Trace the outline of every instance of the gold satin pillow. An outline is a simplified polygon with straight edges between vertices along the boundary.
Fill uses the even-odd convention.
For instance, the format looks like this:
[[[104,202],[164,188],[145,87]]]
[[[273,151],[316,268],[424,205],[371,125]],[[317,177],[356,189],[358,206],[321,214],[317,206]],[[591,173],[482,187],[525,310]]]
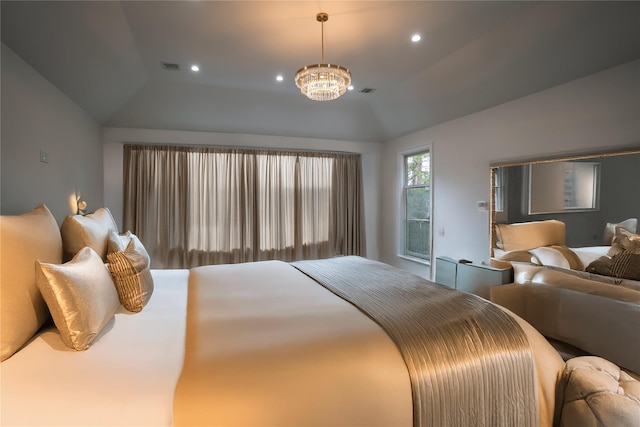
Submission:
[[[108,263],[108,267],[114,282],[120,302],[129,312],[140,312],[149,300],[154,289],[153,281],[149,267],[149,257],[146,250],[136,235],[130,233],[130,241],[125,250],[113,252],[107,255]]]
[[[37,259],[53,263],[62,263],[62,243],[57,222],[49,210],[45,205],[39,205],[31,211],[18,216],[0,216],[0,360],[3,361],[11,356],[29,340],[50,316],[44,300],[37,287],[34,264]]]
[[[85,350],[90,347],[95,338],[113,317],[120,305],[111,277],[100,256],[92,248],[84,247],[70,262],[60,265],[40,262],[36,262],[36,274],[37,284],[52,315],[55,324],[65,345],[76,350]]]
[[[60,229],[64,250],[64,261],[66,262],[75,256],[79,251],[85,247],[90,247],[101,257],[103,261],[106,260],[107,250],[107,243],[110,230],[118,230],[117,226],[108,208],[99,208],[94,213],[86,215],[72,215],[65,218]]]

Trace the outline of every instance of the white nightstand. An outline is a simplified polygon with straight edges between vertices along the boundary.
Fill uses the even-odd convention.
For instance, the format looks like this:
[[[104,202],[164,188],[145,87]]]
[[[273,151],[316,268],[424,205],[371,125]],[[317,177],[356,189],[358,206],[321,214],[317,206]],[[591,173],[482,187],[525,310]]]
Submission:
[[[448,286],[452,288],[478,295],[489,300],[491,286],[504,284],[513,282],[513,269],[509,267],[505,268],[494,267],[483,263],[479,264],[463,260],[456,260],[446,256],[436,258],[436,268],[435,281],[440,284]]]

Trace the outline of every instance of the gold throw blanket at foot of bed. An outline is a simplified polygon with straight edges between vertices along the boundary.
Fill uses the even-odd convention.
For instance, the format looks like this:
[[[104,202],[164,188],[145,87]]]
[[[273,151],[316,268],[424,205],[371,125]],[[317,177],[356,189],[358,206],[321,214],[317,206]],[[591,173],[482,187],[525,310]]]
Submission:
[[[294,262],[294,266],[355,306],[385,329],[402,353],[410,375],[413,399],[414,426],[505,426],[533,427],[538,425],[537,417],[534,357],[525,333],[511,316],[487,301],[476,296],[433,284],[419,277],[394,268],[385,264],[357,257],[342,257],[325,260]]]

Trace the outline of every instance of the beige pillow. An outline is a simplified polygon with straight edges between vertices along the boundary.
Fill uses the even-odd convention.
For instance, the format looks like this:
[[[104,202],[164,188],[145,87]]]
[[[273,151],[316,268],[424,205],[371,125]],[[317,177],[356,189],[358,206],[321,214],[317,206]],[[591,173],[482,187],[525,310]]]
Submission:
[[[557,245],[565,245],[565,225],[562,221],[554,220],[546,220],[544,221],[539,221],[509,224],[496,224],[496,236],[498,240],[497,246],[506,251],[528,250],[544,246]]]
[[[78,350],[86,350],[105,326],[113,317],[120,305],[111,277],[102,260],[93,249],[86,247],[79,252],[71,261],[61,265],[37,262],[36,267],[37,284],[51,312],[54,322],[60,333],[61,339],[68,347]]]
[[[46,305],[37,287],[34,267],[36,259],[59,264],[62,260],[62,243],[57,222],[45,205],[40,205],[31,211],[17,216],[0,216],[0,343],[0,360],[4,360],[11,356],[29,340],[49,317]]]
[[[67,261],[74,257],[79,251],[85,247],[91,247],[105,262],[107,253],[107,241],[110,230],[118,231],[117,225],[114,220],[108,208],[99,208],[94,213],[86,215],[75,215],[67,216],[64,220],[61,227],[61,232],[64,249],[64,261]]]
[[[640,253],[628,250],[618,243],[614,243],[608,255],[600,257],[589,264],[585,269],[587,272],[624,279],[640,281]]]
[[[124,251],[134,237],[137,241],[137,249],[144,254],[147,259],[147,263],[150,268],[151,262],[150,257],[146,249],[141,242],[137,236],[129,231],[124,232],[126,233],[119,234],[115,231],[111,230],[109,234],[108,239],[108,254],[119,251]]]
[[[616,233],[616,228],[620,227],[632,233],[636,233],[637,229],[637,224],[638,220],[635,218],[630,218],[626,220],[619,223],[607,223],[603,235],[603,245],[611,245]]]
[[[154,289],[153,280],[149,268],[149,257],[144,247],[138,238],[134,234],[130,234],[131,239],[127,247],[124,251],[113,252],[108,254],[108,267],[113,279],[121,304],[128,310],[132,312],[140,312],[149,300]]]
[[[615,236],[612,243],[612,247],[608,255],[612,256],[616,246],[620,246],[624,249],[636,254],[640,254],[640,235],[636,234],[625,229],[621,227],[616,227],[615,232]]]
[[[552,266],[574,270],[584,270],[584,265],[578,256],[570,249],[563,245],[554,245],[550,246],[542,247],[530,250],[531,253],[537,257],[541,265],[548,266]]]

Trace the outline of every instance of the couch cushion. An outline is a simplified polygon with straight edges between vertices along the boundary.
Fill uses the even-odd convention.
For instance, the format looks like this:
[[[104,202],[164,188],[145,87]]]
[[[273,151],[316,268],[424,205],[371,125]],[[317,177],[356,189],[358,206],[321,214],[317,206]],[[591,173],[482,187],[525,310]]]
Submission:
[[[554,220],[547,220],[543,221],[539,221],[509,224],[496,224],[496,228],[497,246],[505,251],[528,250],[543,246],[560,245],[565,245],[565,225],[562,221]]]
[[[57,222],[49,210],[45,205],[40,205],[30,212],[17,216],[0,216],[0,300],[0,317],[1,329],[0,360],[7,359],[28,341],[50,316],[42,296],[36,285],[35,262],[39,259],[46,262],[57,263],[62,262],[62,243]]]

